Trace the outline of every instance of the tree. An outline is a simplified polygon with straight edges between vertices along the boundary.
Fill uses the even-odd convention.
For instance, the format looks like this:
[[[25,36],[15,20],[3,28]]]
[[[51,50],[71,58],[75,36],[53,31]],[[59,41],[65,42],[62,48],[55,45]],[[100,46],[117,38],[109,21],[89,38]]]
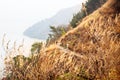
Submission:
[[[70,24],[74,29],[78,24],[78,22],[82,20],[85,16],[85,13],[82,11],[78,13],[74,15],[73,14],[73,19],[71,20]]]
[[[51,32],[49,35],[49,36],[46,42],[47,44],[47,46],[53,43],[55,43],[55,41],[57,41],[61,36],[65,35],[66,32],[72,28],[69,26],[68,27],[64,25],[61,25],[56,27],[54,26],[50,26]]]
[[[37,42],[33,44],[31,50],[32,54],[35,53],[40,53],[41,47],[42,49],[43,43],[41,42]]]
[[[103,5],[107,0],[89,0],[85,3],[86,4],[82,3],[82,7],[81,11],[74,15],[73,16],[72,20],[71,20],[70,24],[74,29],[79,23],[80,22],[81,22],[83,18],[90,14],[97,9]]]

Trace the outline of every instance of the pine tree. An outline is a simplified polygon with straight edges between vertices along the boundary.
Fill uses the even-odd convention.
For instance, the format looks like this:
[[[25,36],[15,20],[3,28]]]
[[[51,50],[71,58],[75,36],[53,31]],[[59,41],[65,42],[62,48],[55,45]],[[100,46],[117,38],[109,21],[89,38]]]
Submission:
[[[70,23],[70,24],[74,29],[79,23],[79,21],[80,23],[82,19],[93,12],[104,4],[107,0],[88,0],[85,4],[83,3],[82,2],[83,6],[81,10],[81,11],[74,15],[73,14],[73,18]],[[83,10],[83,8],[85,9],[87,10]],[[86,14],[87,14],[87,15],[86,16]]]

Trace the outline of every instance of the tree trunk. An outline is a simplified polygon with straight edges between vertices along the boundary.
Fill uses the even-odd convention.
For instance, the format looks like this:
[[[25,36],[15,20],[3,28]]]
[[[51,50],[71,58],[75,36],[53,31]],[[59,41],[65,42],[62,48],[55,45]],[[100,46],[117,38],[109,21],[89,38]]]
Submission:
[[[102,12],[105,13],[103,12],[108,13],[120,13],[120,0],[108,0],[103,6],[101,9]]]

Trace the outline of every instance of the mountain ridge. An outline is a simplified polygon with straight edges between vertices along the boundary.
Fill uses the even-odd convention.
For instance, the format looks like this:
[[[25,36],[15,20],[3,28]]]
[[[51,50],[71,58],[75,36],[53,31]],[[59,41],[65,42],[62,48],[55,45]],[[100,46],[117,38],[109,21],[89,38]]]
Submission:
[[[81,5],[78,5],[68,8],[60,10],[57,14],[52,17],[48,19],[46,19],[36,23],[37,24],[34,24],[29,28],[26,30],[25,30],[23,34],[26,36],[33,38],[42,39],[44,40],[48,38],[48,34],[50,33],[50,28],[49,27],[50,25],[54,26],[63,25],[68,25],[74,14],[75,14],[80,11],[81,7]]]

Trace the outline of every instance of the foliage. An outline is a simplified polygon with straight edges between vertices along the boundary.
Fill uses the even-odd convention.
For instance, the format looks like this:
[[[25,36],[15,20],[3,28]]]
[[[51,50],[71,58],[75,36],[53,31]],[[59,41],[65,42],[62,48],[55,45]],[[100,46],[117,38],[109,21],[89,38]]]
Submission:
[[[30,58],[28,57],[23,56],[25,55],[17,55],[17,56],[13,58],[14,63],[14,67],[18,68],[23,67],[23,66],[26,62],[30,62]]]
[[[107,0],[88,0],[86,3],[87,7],[86,5],[87,9],[88,14],[89,14],[96,10],[104,4]]]
[[[43,43],[41,42],[37,42],[33,44],[31,50],[32,55],[34,53],[40,53],[41,47],[42,49]]]
[[[70,23],[73,28],[74,28],[78,25],[79,21],[83,19],[85,17],[85,13],[83,13],[82,11],[78,13],[74,15],[73,14],[73,18],[71,22]]]
[[[70,73],[65,73],[61,75],[60,74],[57,78],[57,80],[93,80],[93,78],[88,76],[85,71],[82,67],[82,65],[80,69],[78,69],[78,73],[72,73],[68,72]]]
[[[60,25],[62,26],[58,26],[56,27],[54,26],[50,26],[51,32],[49,35],[49,36],[46,42],[47,42],[47,45],[51,45],[49,44],[55,43],[55,41],[57,41],[61,36],[65,35],[65,34],[69,29],[70,31],[70,27],[68,25],[68,27],[64,25]]]
[[[97,9],[107,1],[105,0],[89,0],[85,3],[85,7],[87,8],[87,14],[89,15],[90,14]],[[71,19],[70,25],[74,28],[79,24],[84,17],[86,17],[86,15],[84,11],[82,9],[81,11],[74,15],[73,16],[72,21]]]

